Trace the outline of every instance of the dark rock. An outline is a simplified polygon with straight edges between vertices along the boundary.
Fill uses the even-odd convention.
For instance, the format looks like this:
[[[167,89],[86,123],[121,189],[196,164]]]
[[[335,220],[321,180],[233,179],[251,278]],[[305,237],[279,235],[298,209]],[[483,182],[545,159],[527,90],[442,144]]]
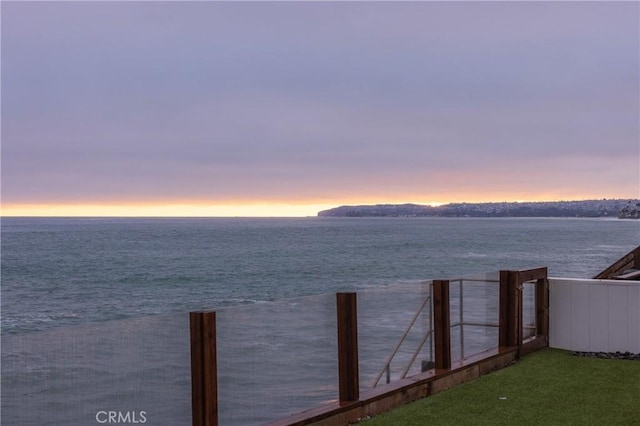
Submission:
[[[584,352],[574,351],[573,354],[574,356],[583,357],[588,357],[602,359],[608,359],[631,360],[640,361],[640,354],[634,354],[630,352],[619,352],[621,351],[606,353],[608,352]]]

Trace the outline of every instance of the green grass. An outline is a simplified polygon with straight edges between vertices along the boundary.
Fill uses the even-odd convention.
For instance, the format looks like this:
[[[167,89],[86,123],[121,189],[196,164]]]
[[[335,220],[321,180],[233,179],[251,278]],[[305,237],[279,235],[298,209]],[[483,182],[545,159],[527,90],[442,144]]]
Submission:
[[[640,361],[615,360],[574,357],[570,352],[552,349],[546,349],[526,356],[516,364],[399,408],[359,423],[364,426],[461,425],[631,425],[640,426]]]

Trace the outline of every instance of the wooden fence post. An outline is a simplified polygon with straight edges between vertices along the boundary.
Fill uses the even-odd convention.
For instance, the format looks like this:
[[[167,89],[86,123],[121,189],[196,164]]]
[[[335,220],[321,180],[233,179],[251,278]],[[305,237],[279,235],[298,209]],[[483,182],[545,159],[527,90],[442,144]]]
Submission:
[[[192,390],[192,426],[218,426],[217,375],[216,332],[216,312],[190,312],[191,368]]]
[[[449,280],[433,280],[434,331],[435,365],[435,369],[451,369],[450,319],[449,298]]]
[[[536,332],[537,336],[545,336],[548,343],[549,325],[548,309],[549,307],[549,282],[547,278],[542,278],[537,280],[536,285],[536,324],[537,328]]]
[[[521,312],[519,310],[520,302],[519,298],[520,294],[518,290],[518,271],[500,271],[500,292],[499,315],[499,346],[504,347],[509,347],[518,346],[519,335],[521,335],[519,329]]]
[[[339,400],[340,404],[356,401],[359,399],[359,381],[358,358],[357,315],[357,304],[356,293],[337,293],[337,321],[338,343],[339,390]]]

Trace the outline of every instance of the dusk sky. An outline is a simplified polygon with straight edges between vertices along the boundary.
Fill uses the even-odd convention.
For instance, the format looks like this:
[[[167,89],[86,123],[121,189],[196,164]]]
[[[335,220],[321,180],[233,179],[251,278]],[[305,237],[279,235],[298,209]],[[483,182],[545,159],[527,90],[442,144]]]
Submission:
[[[634,2],[158,2],[1,2],[2,38],[2,215],[144,215],[283,216],[314,215],[318,210],[344,204],[570,200],[612,198],[640,198],[640,3]]]

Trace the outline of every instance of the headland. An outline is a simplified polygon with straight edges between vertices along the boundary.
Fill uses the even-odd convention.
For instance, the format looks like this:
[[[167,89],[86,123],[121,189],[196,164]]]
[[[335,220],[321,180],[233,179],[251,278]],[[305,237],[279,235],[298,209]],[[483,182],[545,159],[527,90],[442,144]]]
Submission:
[[[606,217],[626,219],[640,219],[640,199],[603,199],[601,200],[564,201],[536,202],[499,202],[477,203],[451,203],[435,207],[427,205],[411,204],[346,205],[318,212],[318,216],[323,217],[582,217],[591,218]]]

